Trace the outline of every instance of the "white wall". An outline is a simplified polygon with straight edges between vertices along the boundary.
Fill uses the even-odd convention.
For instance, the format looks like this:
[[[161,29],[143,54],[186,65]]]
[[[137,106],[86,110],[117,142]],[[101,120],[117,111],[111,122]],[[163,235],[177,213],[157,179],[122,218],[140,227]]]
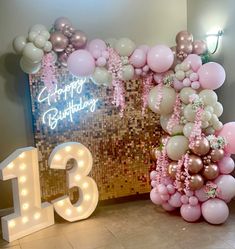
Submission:
[[[26,77],[22,73],[19,68],[19,62],[17,56],[13,54],[11,43],[13,39],[16,35],[25,34],[30,26],[37,23],[41,23],[48,27],[51,27],[55,19],[60,16],[66,16],[70,18],[76,28],[80,29],[86,32],[89,38],[96,38],[121,37],[126,36],[134,40],[137,44],[146,43],[150,45],[161,43],[173,45],[175,35],[179,30],[186,29],[187,25],[187,9],[186,0],[78,0],[7,0],[0,0],[0,161],[4,159],[7,155],[20,146],[33,145],[32,126],[28,82]],[[0,208],[11,205],[11,200],[9,199],[10,183],[0,183]]]

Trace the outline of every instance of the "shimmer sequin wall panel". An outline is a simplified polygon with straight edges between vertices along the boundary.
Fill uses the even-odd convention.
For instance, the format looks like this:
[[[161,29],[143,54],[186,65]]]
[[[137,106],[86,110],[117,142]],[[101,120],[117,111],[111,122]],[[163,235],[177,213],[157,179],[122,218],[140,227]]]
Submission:
[[[125,86],[126,90],[126,107],[123,119],[120,116],[118,110],[112,103],[112,89],[98,86],[90,82],[85,83],[73,77],[64,69],[58,68],[56,72],[58,81],[57,87],[52,87],[49,93],[42,82],[42,75],[37,74],[30,77],[30,84],[34,125],[35,146],[39,149],[39,161],[42,196],[45,201],[57,197],[66,193],[70,194],[71,199],[75,198],[75,194],[68,190],[66,184],[66,172],[61,170],[50,170],[48,164],[48,159],[51,152],[55,146],[64,142],[73,141],[79,142],[88,147],[93,156],[93,167],[91,175],[97,183],[99,190],[100,200],[104,200],[150,192],[149,177],[150,164],[149,151],[152,145],[157,145],[161,135],[161,129],[159,125],[159,120],[157,115],[148,110],[145,115],[141,115],[141,87],[138,81],[127,82]]]

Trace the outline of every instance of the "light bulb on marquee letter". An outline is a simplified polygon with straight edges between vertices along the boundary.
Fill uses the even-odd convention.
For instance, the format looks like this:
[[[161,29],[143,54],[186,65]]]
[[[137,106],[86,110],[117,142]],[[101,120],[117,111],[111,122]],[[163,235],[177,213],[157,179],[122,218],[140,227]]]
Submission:
[[[67,182],[69,188],[75,187],[79,187],[79,200],[73,205],[70,200],[68,196],[64,196],[57,199],[53,201],[54,207],[57,213],[62,217],[67,220],[71,222],[87,218],[92,214],[96,207],[98,202],[98,191],[97,186],[95,182],[92,178],[87,176],[91,170],[93,161],[92,156],[89,150],[83,145],[79,143],[75,142],[70,142],[59,145],[52,152],[50,156],[49,161],[50,168],[55,169],[61,169],[65,170],[67,162],[71,159],[74,159],[76,163],[72,169],[68,170],[67,175]]]
[[[14,213],[6,216],[2,217],[2,231],[4,239],[10,242],[17,239],[54,224],[54,217],[53,206],[47,202],[41,203],[40,185],[39,181],[38,158],[37,149],[29,146],[28,148],[18,149],[0,164],[0,180],[7,180],[12,179],[12,183],[14,206]]]

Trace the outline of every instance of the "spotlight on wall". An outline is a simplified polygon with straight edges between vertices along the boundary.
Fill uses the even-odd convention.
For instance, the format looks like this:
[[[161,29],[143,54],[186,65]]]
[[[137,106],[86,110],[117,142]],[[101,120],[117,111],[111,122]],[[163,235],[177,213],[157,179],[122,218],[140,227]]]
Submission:
[[[218,51],[220,40],[222,37],[224,33],[224,31],[222,30],[218,30],[214,32],[208,32],[206,35],[206,40],[208,48],[208,49],[210,52],[212,54],[216,53],[217,49]]]

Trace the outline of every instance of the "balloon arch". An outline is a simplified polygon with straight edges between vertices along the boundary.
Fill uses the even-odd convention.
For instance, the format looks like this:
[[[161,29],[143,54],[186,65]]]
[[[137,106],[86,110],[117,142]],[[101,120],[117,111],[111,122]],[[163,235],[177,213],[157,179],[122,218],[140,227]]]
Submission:
[[[128,38],[102,40],[97,38],[88,42],[85,33],[74,28],[68,18],[59,17],[49,32],[41,23],[31,27],[27,36],[19,36],[14,39],[13,44],[14,50],[21,55],[20,64],[23,71],[29,74],[35,74],[39,72],[43,75],[43,81],[49,92],[57,83],[55,71],[57,67],[67,67],[68,71],[78,77],[85,77],[101,87],[109,87],[113,89],[113,103],[120,108],[120,115],[124,115],[125,107],[125,81],[137,79],[142,86],[142,112],[144,113],[147,106],[154,112],[160,115],[160,122],[162,129],[166,132],[161,141],[161,147],[152,149],[151,154],[155,168],[150,175],[152,189],[150,195],[152,202],[163,207],[166,211],[172,211],[179,208],[182,216],[186,221],[193,222],[198,220],[202,215],[207,222],[214,224],[224,223],[229,213],[227,204],[235,195],[235,180],[230,174],[234,168],[234,163],[230,155],[235,153],[235,122],[224,124],[218,120],[224,110],[214,90],[222,86],[225,80],[225,72],[222,66],[214,62],[208,62],[209,55],[205,41],[199,40],[193,41],[193,35],[186,31],[179,32],[176,37],[176,46],[170,48],[164,45],[157,45],[153,47],[142,45],[136,47],[135,43]]]

